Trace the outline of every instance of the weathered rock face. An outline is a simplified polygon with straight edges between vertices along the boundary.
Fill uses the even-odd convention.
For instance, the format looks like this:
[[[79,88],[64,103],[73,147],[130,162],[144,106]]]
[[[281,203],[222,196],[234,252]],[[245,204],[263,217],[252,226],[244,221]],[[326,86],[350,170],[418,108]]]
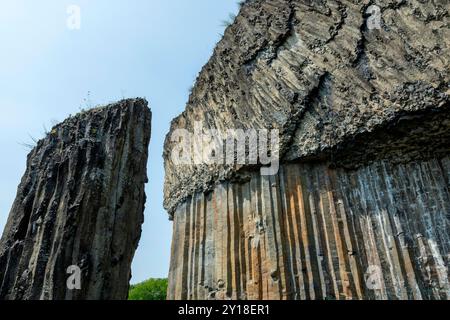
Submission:
[[[150,136],[151,114],[146,101],[141,99],[131,99],[84,112],[68,119],[56,126],[29,154],[26,171],[21,183],[0,243],[0,299],[126,299],[131,275],[131,262],[140,239],[145,199],[144,185],[147,181],[146,169]],[[81,289],[73,290],[66,285],[68,277],[67,268],[76,265],[81,271]]]
[[[254,0],[245,2],[234,24],[229,27],[210,60],[200,74],[185,112],[173,121],[165,146],[165,205],[174,221],[174,227],[168,297],[174,299],[234,298],[345,299],[450,299],[448,262],[450,253],[450,173],[449,169],[450,139],[449,59],[450,31],[448,23],[450,4],[446,1],[360,1]],[[219,139],[226,139],[227,129],[279,129],[281,168],[275,176],[261,176],[254,166],[198,165],[177,165],[170,154],[179,142],[171,137],[178,128],[192,131],[199,120],[205,130],[216,129]],[[373,16],[365,14],[370,5],[377,5],[380,10],[380,29],[371,27]]]
[[[252,172],[247,183],[223,182],[210,193],[198,193],[180,206],[175,213],[169,298],[174,299],[436,299],[450,299],[448,271],[450,201],[448,191],[448,183],[450,176],[450,157],[440,160],[434,159],[422,162],[397,165],[381,161],[354,171],[342,169],[330,170],[327,163],[282,165],[278,175],[267,177]]]

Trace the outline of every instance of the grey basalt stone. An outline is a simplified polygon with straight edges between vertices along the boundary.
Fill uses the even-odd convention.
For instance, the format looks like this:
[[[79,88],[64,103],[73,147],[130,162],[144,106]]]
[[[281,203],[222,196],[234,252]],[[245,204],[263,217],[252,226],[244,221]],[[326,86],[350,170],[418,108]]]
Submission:
[[[219,183],[232,177],[247,166],[235,166],[175,165],[170,155],[177,142],[171,140],[174,130],[183,129],[193,132],[195,123],[200,121],[205,129],[217,129],[222,135],[218,138],[224,138],[228,129],[279,129],[281,142],[280,151],[281,161],[295,161],[323,155],[325,151],[350,142],[357,136],[388,126],[406,115],[438,109],[448,110],[450,89],[448,85],[450,78],[448,63],[450,56],[449,1],[358,1],[254,0],[245,2],[233,24],[227,28],[223,38],[216,47],[213,55],[200,73],[184,112],[174,119],[166,139],[164,155],[166,172],[165,187],[165,206],[171,215],[180,204],[196,192],[209,190]],[[380,10],[379,29],[369,28],[369,5],[377,5]]]
[[[0,299],[21,300],[65,300],[127,299],[132,260],[140,238],[146,196],[144,189],[147,178],[146,170],[151,127],[151,112],[144,99],[128,99],[109,105],[82,112],[55,126],[44,139],[40,140],[28,156],[26,171],[19,186],[0,244]],[[70,286],[71,265],[81,271],[79,288]]]

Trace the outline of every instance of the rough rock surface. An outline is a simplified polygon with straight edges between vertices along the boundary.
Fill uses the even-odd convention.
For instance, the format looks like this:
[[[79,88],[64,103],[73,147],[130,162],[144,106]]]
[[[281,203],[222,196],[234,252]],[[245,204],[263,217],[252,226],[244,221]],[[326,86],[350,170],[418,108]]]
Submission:
[[[185,112],[173,121],[165,145],[165,206],[174,221],[174,227],[168,297],[175,299],[233,298],[346,299],[449,299],[450,211],[449,159],[450,149],[449,1],[368,1],[248,0],[244,5],[198,78]],[[205,129],[218,129],[219,135],[231,128],[279,129],[281,137],[281,170],[276,176],[263,177],[247,166],[176,165],[171,158],[171,152],[177,142],[170,139],[176,129],[186,129],[193,133],[196,121],[201,121]],[[370,29],[367,9],[374,4],[380,8],[382,29]]]
[[[130,99],[106,106],[92,109],[69,118],[53,128],[49,134],[37,144],[28,157],[26,172],[21,182],[0,243],[0,299],[127,299],[131,274],[131,262],[140,239],[145,199],[144,185],[147,181],[146,170],[150,136],[151,114],[146,101],[141,99]],[[70,290],[66,284],[70,276],[67,272],[68,266],[78,266],[81,271],[81,290]]]
[[[193,133],[194,121],[202,121],[204,128],[215,128],[224,134],[228,128],[278,128],[282,134],[281,156],[288,161],[319,154],[328,148],[335,147],[359,134],[384,126],[411,112],[442,108],[449,102],[449,67],[450,51],[449,2],[444,0],[422,1],[413,0],[355,1],[328,0],[324,1],[252,0],[246,2],[236,20],[226,31],[223,39],[217,46],[212,57],[200,73],[185,111],[172,122],[171,131],[167,137],[165,151],[166,182],[165,189],[165,206],[171,212],[185,199],[194,192],[211,188],[218,180],[230,178],[237,170],[224,166],[177,166],[173,164],[170,155],[173,145],[170,138],[175,129],[185,128]],[[370,4],[377,4],[381,9],[381,29],[368,30],[368,17],[365,13]]]
[[[249,174],[249,181],[245,183],[222,182],[210,193],[198,193],[177,208],[174,217],[174,229],[168,299],[415,299],[450,299],[448,264],[450,245],[450,196],[448,190],[450,175],[450,157],[397,165],[385,161],[378,161],[357,170],[330,169],[327,162],[283,165],[277,176],[261,176],[257,171]]]

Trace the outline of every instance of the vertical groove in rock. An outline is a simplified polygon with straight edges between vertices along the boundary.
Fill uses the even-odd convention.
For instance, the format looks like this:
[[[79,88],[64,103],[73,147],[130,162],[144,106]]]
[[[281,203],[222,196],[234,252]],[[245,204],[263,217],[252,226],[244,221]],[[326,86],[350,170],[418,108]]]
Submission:
[[[26,171],[18,188],[17,196],[11,210],[0,244],[0,299],[126,299],[131,275],[131,263],[140,238],[145,200],[144,186],[147,181],[146,170],[151,127],[151,113],[144,99],[130,99],[114,104],[90,110],[69,118],[53,128],[49,134],[37,144],[28,157]],[[81,271],[81,289],[72,291],[65,284],[70,275],[67,271],[68,266],[78,266]]]
[[[411,202],[411,197],[417,198],[440,190],[447,204],[450,199],[447,183],[442,179],[441,162],[449,161],[449,157],[421,162],[417,164],[394,165],[381,161],[355,171],[340,169],[330,170],[327,164],[285,164],[276,178],[280,186],[279,198],[274,198],[273,189],[255,173],[251,173],[251,181],[243,183],[222,183],[205,202],[205,210],[211,214],[203,215],[201,207],[191,205],[203,199],[203,193],[196,194],[185,204],[192,209],[180,207],[174,215],[174,227],[192,215],[197,216],[201,225],[215,225],[213,233],[218,239],[212,243],[198,238],[192,233],[174,233],[174,247],[184,244],[185,255],[176,255],[172,258],[184,260],[193,256],[198,246],[204,246],[207,253],[214,249],[215,255],[206,263],[190,260],[192,264],[201,263],[212,275],[208,287],[197,280],[196,268],[176,268],[179,262],[172,260],[170,283],[180,285],[180,291],[169,290],[169,299],[231,298],[236,299],[364,299],[450,299],[450,291],[447,268],[450,225],[444,211],[435,211],[436,202],[432,197],[424,198],[421,206]],[[227,195],[241,199],[242,206],[228,206],[228,210],[218,207],[214,200],[227,199]],[[248,202],[253,199],[263,199],[262,210],[263,218],[255,223],[256,208],[248,210]],[[248,216],[241,224],[231,223],[226,217],[227,212],[232,216]],[[284,226],[278,230],[274,216]],[[394,180],[399,183],[395,186],[385,183]],[[381,279],[372,278],[379,271]],[[181,234],[185,237],[182,241],[176,240]],[[411,185],[420,181],[428,183]],[[240,265],[249,265],[245,270]],[[371,286],[370,277],[375,281]]]

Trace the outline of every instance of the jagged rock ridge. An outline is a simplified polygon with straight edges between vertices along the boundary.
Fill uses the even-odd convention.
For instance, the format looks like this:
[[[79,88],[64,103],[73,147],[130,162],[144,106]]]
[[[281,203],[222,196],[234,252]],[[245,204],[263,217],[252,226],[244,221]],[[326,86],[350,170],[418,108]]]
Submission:
[[[146,171],[151,125],[151,113],[144,99],[129,99],[110,105],[89,110],[72,117],[55,126],[47,136],[38,143],[28,156],[26,172],[22,179],[0,243],[0,299],[22,299],[26,300],[45,299],[126,299],[131,275],[131,262],[140,239],[145,201],[144,185],[147,181]],[[81,271],[81,290],[72,290],[65,285],[70,275],[67,271],[68,266],[78,266]]]
[[[168,297],[174,299],[247,299],[450,299],[448,262],[450,250],[450,178],[449,173],[450,136],[449,59],[450,32],[448,21],[450,5],[447,1],[328,1],[251,0],[246,2],[199,76],[185,111],[173,121],[165,146],[165,206],[174,221],[174,227]],[[176,165],[170,154],[177,141],[171,138],[175,130],[186,129],[192,133],[197,121],[202,122],[205,129],[218,129],[219,135],[230,128],[278,129],[281,134],[281,169],[276,176],[262,177],[251,166]],[[380,29],[369,29],[367,10],[370,5],[378,5],[381,14]]]

